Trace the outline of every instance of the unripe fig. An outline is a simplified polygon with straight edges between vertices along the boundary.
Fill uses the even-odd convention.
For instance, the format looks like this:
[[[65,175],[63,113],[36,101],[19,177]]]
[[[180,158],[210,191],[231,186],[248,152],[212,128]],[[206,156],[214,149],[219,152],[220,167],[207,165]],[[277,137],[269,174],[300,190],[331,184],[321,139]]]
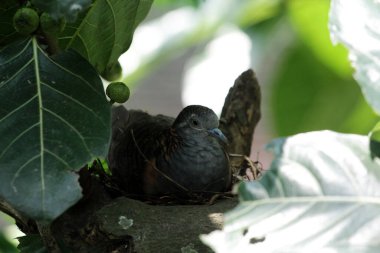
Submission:
[[[36,11],[35,10],[30,8],[24,7],[25,8],[18,9],[13,17],[13,25],[16,31],[24,35],[26,35],[30,34],[35,31],[38,27],[39,23],[39,17]]]
[[[109,81],[112,81],[117,80],[121,77],[122,73],[122,68],[119,62],[115,62],[117,63],[113,64],[105,69],[101,75],[102,75],[102,77]]]
[[[107,86],[106,91],[107,96],[110,98],[111,102],[123,103],[127,101],[130,95],[130,91],[128,87],[125,83],[121,82],[112,82]]]
[[[53,19],[49,14],[44,12],[44,13],[41,14],[40,19],[40,24],[41,28],[44,33],[53,35],[57,35],[64,30],[66,23],[65,19],[63,18],[61,18],[57,20]]]

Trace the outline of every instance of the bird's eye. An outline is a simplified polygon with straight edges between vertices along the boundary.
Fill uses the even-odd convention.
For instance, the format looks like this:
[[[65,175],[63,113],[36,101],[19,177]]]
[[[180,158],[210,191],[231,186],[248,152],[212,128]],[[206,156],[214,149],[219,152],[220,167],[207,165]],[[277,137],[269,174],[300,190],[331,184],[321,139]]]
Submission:
[[[192,125],[194,126],[198,126],[199,124],[200,123],[196,120],[192,120]]]

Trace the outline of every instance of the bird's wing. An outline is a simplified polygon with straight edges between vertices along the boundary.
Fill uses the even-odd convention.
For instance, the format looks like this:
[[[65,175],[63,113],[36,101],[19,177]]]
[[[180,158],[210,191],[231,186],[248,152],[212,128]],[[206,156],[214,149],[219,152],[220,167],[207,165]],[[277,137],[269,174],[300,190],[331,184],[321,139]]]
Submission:
[[[143,184],[142,179],[145,169],[162,150],[162,138],[164,138],[164,132],[169,129],[174,119],[166,116],[152,116],[145,112],[137,110],[130,110],[128,111],[124,108],[115,108],[113,111],[113,116],[112,139],[108,156],[108,162],[114,178],[124,187],[126,191],[130,192],[141,193]]]

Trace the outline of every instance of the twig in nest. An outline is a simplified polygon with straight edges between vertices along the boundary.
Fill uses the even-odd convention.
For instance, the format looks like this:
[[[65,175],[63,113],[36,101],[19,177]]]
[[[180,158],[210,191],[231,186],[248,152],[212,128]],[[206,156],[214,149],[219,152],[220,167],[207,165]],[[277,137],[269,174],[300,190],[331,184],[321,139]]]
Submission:
[[[253,161],[247,156],[239,154],[229,154],[230,157],[240,157],[244,158],[244,162],[243,162],[241,167],[236,169],[236,171],[233,175],[240,181],[251,181],[259,179],[261,177],[263,169],[262,164],[257,160],[258,161]]]

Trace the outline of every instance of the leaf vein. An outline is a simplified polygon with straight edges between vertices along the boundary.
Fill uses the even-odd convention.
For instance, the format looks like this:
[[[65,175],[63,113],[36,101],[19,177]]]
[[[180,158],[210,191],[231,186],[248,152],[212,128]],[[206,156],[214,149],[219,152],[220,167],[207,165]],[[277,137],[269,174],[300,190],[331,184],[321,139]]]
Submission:
[[[13,139],[7,146],[8,147],[5,147],[0,155],[0,161],[1,159],[4,155],[13,145],[15,143],[24,135],[28,132],[35,127],[39,125],[39,122],[37,122],[26,129]]]
[[[0,83],[0,88],[1,88],[6,85],[6,84],[12,80],[16,77],[17,77],[19,73],[23,71],[26,67],[33,62],[33,59],[30,59],[29,61],[10,77],[5,81],[2,83]]]
[[[43,105],[41,87],[40,72],[39,65],[38,46],[37,41],[35,37],[32,38],[33,44],[34,66],[36,82],[38,98],[39,110],[39,122],[40,122],[39,126],[40,134],[39,132],[40,138],[40,154],[41,158],[40,163],[40,168],[41,190],[41,207],[43,214],[45,211],[45,180],[44,159],[44,152],[43,154],[44,146],[44,134],[43,136],[44,128],[43,115],[42,111]]]
[[[348,217],[356,210],[361,206],[360,204],[356,204],[351,207],[344,213],[343,214],[341,210],[339,210],[339,215],[336,219],[330,220],[329,221],[326,225],[326,223],[322,224],[324,225],[319,227],[322,229],[313,230],[312,233],[307,236],[308,237],[302,238],[302,240],[297,244],[302,244],[302,242],[306,242],[309,243],[314,239],[318,237],[318,235],[323,235],[325,231],[333,227],[339,223],[341,221]]]
[[[116,42],[116,15],[112,5],[109,0],[106,0],[106,2],[110,9],[112,13],[113,23],[113,44],[112,42],[113,48],[115,48]],[[110,54],[108,58],[108,61],[112,60],[110,59],[112,55],[114,50],[112,49],[110,52]]]
[[[35,95],[28,100],[24,102],[24,103],[17,107],[13,110],[5,115],[4,117],[0,119],[0,123],[4,120],[9,117],[13,114],[21,109],[25,106],[27,105],[37,97],[38,96],[37,94]]]
[[[95,157],[91,152],[85,140],[86,138],[81,134],[79,130],[74,127],[74,126],[59,115],[52,111],[46,108],[43,108],[43,110],[49,113],[71,128],[78,136],[81,140],[87,152],[91,157]]]
[[[11,61],[15,58],[16,58],[26,50],[30,43],[30,41],[27,43],[26,43],[25,47],[16,55],[11,58],[0,65],[4,65]],[[0,52],[1,53],[3,53],[1,52],[7,48],[5,47],[1,49]],[[24,40],[19,43],[20,44],[24,43],[24,41],[26,40]]]
[[[54,61],[49,57],[47,59],[56,66],[64,71],[69,73],[82,81],[96,93],[102,97],[103,97],[103,94],[102,94],[97,90],[86,80],[82,77],[74,73],[61,65]]]
[[[63,159],[53,152],[48,149],[45,148],[44,151],[52,156],[60,162],[68,168],[66,169],[71,169],[71,167],[68,162]]]
[[[76,99],[75,99],[69,95],[55,88],[44,82],[42,82],[43,85],[49,88],[55,92],[71,100],[72,101],[85,109],[95,116],[104,127],[106,127],[106,125],[102,118],[99,117],[97,113],[93,111],[93,110],[82,103]]]
[[[15,193],[19,192],[18,191],[16,185],[15,187],[15,183],[16,179],[20,176],[19,175],[22,171],[29,163],[33,162],[33,161],[41,156],[41,154],[38,154],[34,156],[27,161],[16,170],[16,172],[13,177],[10,183],[12,188]]]

